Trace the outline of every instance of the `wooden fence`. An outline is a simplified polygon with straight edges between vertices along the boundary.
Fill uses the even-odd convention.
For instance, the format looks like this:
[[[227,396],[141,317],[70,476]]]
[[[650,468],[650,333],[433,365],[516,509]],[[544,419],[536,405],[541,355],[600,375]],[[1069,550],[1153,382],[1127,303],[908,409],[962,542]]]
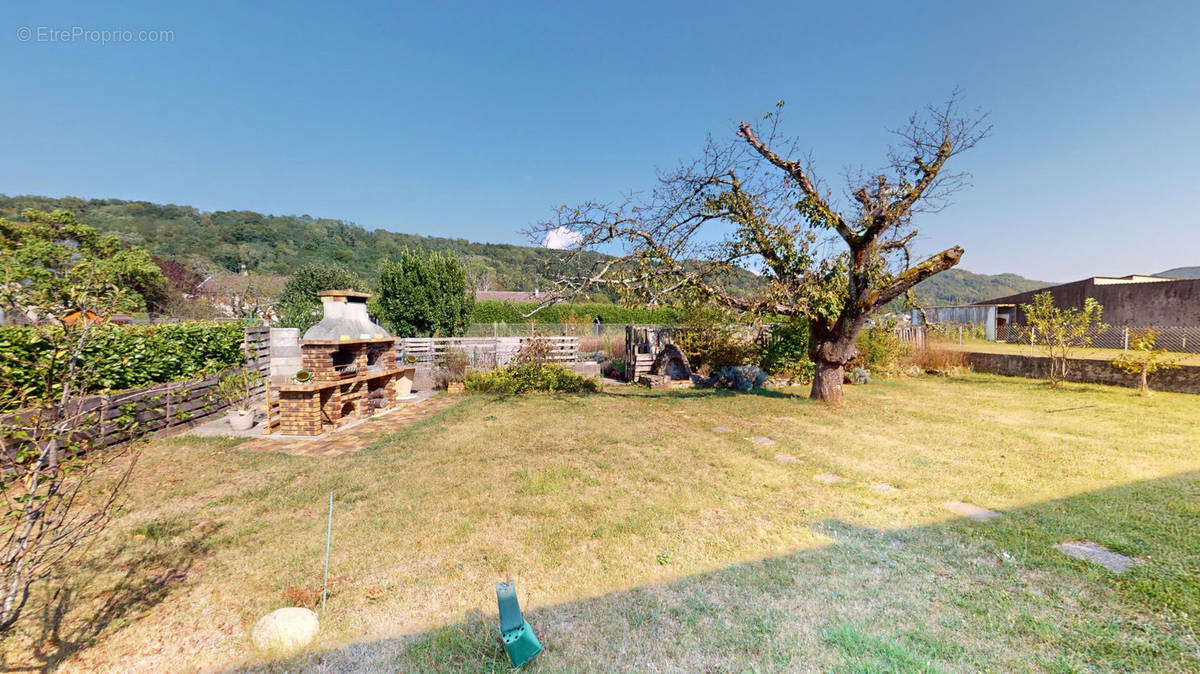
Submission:
[[[895,328],[895,333],[901,342],[919,349],[925,347],[925,330],[924,326],[899,326]]]
[[[469,368],[488,369],[508,364],[520,351],[534,342],[542,342],[547,345],[550,359],[561,362],[578,362],[579,338],[572,336],[529,336],[524,337],[467,337],[445,338],[401,338],[396,341],[397,355],[399,359],[409,356],[415,356],[418,364],[430,366],[446,366],[452,353],[458,353],[465,357]]]
[[[159,384],[137,389],[88,396],[80,402],[76,414],[87,422],[87,426],[78,429],[74,437],[88,442],[93,450],[124,443],[150,433],[188,428],[208,420],[228,407],[216,397],[216,388],[222,375]],[[251,391],[255,397],[265,392],[265,379],[270,369],[269,327],[247,327],[245,335],[245,350],[254,359],[234,371],[249,369],[263,373],[263,380]],[[10,419],[23,413],[19,411],[11,414]]]

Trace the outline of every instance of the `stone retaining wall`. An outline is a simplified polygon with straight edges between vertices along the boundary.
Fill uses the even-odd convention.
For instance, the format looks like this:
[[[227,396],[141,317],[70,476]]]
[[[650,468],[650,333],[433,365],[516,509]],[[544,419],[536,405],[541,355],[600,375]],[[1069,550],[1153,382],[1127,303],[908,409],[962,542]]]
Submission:
[[[1050,359],[1044,356],[1029,356],[1023,355],[970,352],[965,354],[974,371],[1007,375],[1049,379]],[[1132,387],[1138,387],[1138,376],[1126,374],[1111,365],[1109,361],[1090,359],[1069,359],[1067,380],[1084,383],[1093,383]],[[1182,366],[1160,371],[1149,375],[1149,384],[1152,390],[1188,393],[1200,393],[1200,366]]]

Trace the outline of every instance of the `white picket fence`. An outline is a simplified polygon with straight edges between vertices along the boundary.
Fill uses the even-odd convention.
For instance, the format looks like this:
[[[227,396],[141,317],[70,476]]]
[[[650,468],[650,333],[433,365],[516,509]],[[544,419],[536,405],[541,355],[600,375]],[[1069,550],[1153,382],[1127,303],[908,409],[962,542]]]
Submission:
[[[579,355],[579,338],[574,336],[526,336],[522,337],[466,337],[444,338],[401,338],[396,341],[397,356],[401,363],[406,356],[414,356],[418,364],[434,366],[445,366],[453,353],[459,353],[465,356],[468,366],[475,369],[486,369],[509,364],[522,349],[532,341],[547,342],[549,359],[561,362],[577,362]]]

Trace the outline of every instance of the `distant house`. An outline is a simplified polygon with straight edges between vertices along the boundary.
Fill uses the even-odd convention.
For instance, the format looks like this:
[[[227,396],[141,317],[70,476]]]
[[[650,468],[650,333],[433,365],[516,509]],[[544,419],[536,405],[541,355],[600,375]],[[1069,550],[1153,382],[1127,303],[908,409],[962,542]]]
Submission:
[[[476,301],[488,300],[499,301],[504,301],[517,303],[530,302],[542,302],[554,297],[555,293],[542,293],[536,289],[532,292],[524,291],[511,291],[475,290],[475,297]]]
[[[930,322],[948,322],[983,325],[988,339],[995,340],[998,333],[1002,338],[1008,326],[1026,325],[1027,321],[1021,305],[1031,303],[1036,294],[1050,292],[1057,306],[1067,308],[1081,308],[1087,298],[1093,298],[1103,306],[1103,322],[1114,329],[1154,327],[1200,327],[1200,279],[1178,279],[1158,276],[1130,275],[1120,277],[1096,277],[991,299],[964,306],[930,308],[926,310]],[[920,325],[921,317],[919,310],[913,310],[913,322]]]
[[[1019,305],[1031,303],[1035,294],[1049,291],[1058,307],[1082,307],[1086,299],[1093,298],[1103,306],[1103,322],[1111,326],[1143,328],[1154,327],[1200,326],[1200,279],[1177,279],[1155,276],[1129,275],[1121,277],[1092,277],[1078,281],[979,302],[975,306],[988,305],[997,306],[997,320],[1005,320],[1010,324],[1024,325],[1027,321]]]
[[[197,286],[196,295],[207,297],[215,309],[223,315],[231,317],[245,317],[250,316],[271,319],[273,315],[272,305],[274,300],[281,292],[287,281],[287,276],[260,274],[242,274],[224,273],[208,277]]]
[[[77,310],[68,313],[62,317],[61,321],[63,325],[77,325],[83,323],[102,323],[106,322],[114,324],[127,324],[132,323],[133,319],[127,315],[121,314],[113,314],[106,319],[103,317],[89,310],[85,312],[81,312]]]

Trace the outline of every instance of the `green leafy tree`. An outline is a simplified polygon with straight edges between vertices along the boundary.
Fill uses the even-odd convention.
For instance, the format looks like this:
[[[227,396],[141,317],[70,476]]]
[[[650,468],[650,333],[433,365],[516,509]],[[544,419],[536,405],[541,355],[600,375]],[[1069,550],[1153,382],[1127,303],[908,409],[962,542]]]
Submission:
[[[1032,303],[1020,305],[1033,332],[1032,341],[1041,347],[1051,360],[1050,381],[1056,387],[1061,386],[1068,373],[1070,355],[1076,349],[1086,347],[1092,343],[1094,335],[1106,328],[1101,322],[1103,307],[1093,298],[1087,298],[1081,308],[1065,308],[1057,306],[1051,293],[1047,291],[1035,295]]]
[[[465,333],[474,305],[474,290],[468,282],[463,266],[455,258],[435,252],[431,253],[407,248],[401,251],[396,260],[385,262],[380,271],[380,285],[376,300],[380,317],[386,327],[399,337],[431,336],[457,336]]]
[[[167,300],[167,280],[147,250],[122,244],[117,238],[99,233],[91,227],[78,221],[72,213],[61,209],[51,212],[25,210],[22,214],[25,222],[13,222],[0,218],[0,281],[13,286],[28,303],[26,307],[14,306],[9,310],[31,322],[53,320],[63,315],[44,312],[68,311],[97,287],[111,285],[113,292],[105,294],[103,300],[113,300],[117,311],[131,312],[160,310]]]
[[[1166,350],[1154,347],[1159,333],[1153,328],[1148,328],[1131,334],[1129,342],[1129,352],[1110,362],[1113,366],[1128,374],[1139,376],[1139,389],[1142,395],[1151,395],[1148,380],[1149,375],[1161,370],[1180,367],[1176,361],[1164,358]]]
[[[278,323],[281,327],[299,328],[302,333],[319,321],[322,315],[320,298],[316,294],[321,291],[345,289],[367,291],[367,283],[355,273],[339,265],[321,264],[303,266],[291,276],[285,285],[276,302],[276,310],[279,318]]]

